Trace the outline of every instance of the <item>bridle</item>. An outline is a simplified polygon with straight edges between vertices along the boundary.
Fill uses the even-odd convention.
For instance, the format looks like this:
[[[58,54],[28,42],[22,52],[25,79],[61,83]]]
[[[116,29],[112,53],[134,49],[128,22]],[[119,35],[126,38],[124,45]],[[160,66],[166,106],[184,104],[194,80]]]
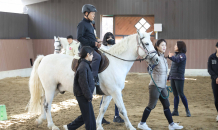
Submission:
[[[151,56],[151,61],[155,56],[156,54],[157,56],[157,51],[156,50],[148,51],[147,47],[145,46],[149,45],[149,43],[145,43],[145,44],[141,41],[146,37],[138,38],[138,34],[136,38],[137,42],[137,53],[140,58],[141,56],[139,54],[139,48],[140,48],[147,54],[145,58],[142,58],[146,60],[147,60],[148,56],[153,53],[155,53],[155,54],[152,58]],[[139,45],[142,44],[142,46]]]
[[[146,47],[142,41],[145,37],[139,39],[137,34],[136,38],[137,42],[137,53],[139,57],[140,57],[142,58],[139,58],[135,60],[126,60],[113,55],[101,49],[98,49],[105,53],[118,59],[125,61],[132,62],[136,61],[140,61],[140,62],[144,60],[147,60],[148,56],[153,53],[155,53],[155,55],[150,59],[152,60],[153,59],[156,54],[157,56],[157,51],[156,50],[148,51],[147,47]],[[139,54],[139,48],[140,48],[148,55],[144,58],[143,59]],[[140,46],[141,43],[143,47]],[[148,45],[148,43],[145,44]],[[139,41],[140,39],[140,43]]]

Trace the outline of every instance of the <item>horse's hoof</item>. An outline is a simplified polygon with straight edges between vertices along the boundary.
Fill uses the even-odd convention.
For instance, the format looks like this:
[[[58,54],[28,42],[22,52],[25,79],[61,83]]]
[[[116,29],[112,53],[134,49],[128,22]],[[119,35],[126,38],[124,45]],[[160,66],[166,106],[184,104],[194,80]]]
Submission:
[[[55,124],[48,124],[47,128],[48,127],[50,129],[52,129],[54,125]]]
[[[53,126],[52,129],[53,130],[60,130],[57,126]]]
[[[136,128],[132,127],[131,126],[130,130],[136,130]]]
[[[103,127],[98,127],[97,130],[104,130]]]
[[[38,119],[36,119],[35,122],[35,124],[37,127],[42,124],[42,123],[43,122]]]

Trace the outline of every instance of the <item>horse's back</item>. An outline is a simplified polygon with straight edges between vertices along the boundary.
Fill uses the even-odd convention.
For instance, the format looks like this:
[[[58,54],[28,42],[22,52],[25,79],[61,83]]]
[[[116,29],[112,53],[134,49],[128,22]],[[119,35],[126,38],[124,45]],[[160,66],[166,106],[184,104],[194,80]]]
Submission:
[[[38,73],[40,78],[42,82],[51,82],[55,84],[59,83],[63,85],[61,86],[72,86],[74,77],[74,73],[71,68],[72,62],[74,57],[62,54],[51,54],[46,56],[45,56],[40,63],[38,70]],[[49,80],[51,81],[48,81]]]

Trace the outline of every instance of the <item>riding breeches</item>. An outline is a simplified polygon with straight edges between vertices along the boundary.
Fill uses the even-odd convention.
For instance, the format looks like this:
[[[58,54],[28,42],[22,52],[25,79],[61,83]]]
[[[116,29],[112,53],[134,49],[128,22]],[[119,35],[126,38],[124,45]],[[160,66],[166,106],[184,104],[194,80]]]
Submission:
[[[178,96],[182,97],[186,96],[184,94],[184,80],[181,80],[171,79],[171,86],[173,91],[174,97]]]
[[[147,108],[148,106],[151,110],[154,109],[158,100],[158,98],[161,102],[164,108],[164,109],[169,107],[170,105],[168,98],[167,99],[163,99],[158,91],[157,87],[154,85],[149,85],[149,102]],[[167,88],[159,88],[159,90],[161,93],[163,97],[167,97],[168,95]]]
[[[98,54],[95,50],[93,53],[93,59],[91,65],[92,69],[93,77],[97,77],[100,64],[101,60],[101,58],[100,54]]]

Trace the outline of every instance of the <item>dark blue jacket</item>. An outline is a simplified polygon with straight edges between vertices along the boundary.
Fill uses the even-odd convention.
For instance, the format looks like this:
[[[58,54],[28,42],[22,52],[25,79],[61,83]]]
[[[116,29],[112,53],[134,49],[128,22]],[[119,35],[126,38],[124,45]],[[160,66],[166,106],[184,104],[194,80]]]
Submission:
[[[77,39],[80,43],[80,48],[82,48],[84,46],[89,46],[93,48],[95,50],[99,49],[95,46],[95,42],[97,42],[94,32],[94,29],[92,25],[91,26],[91,21],[86,19],[87,18],[83,18],[83,20],[78,24],[77,29]]]
[[[176,55],[171,57],[167,57],[172,61],[172,63],[169,75],[169,80],[172,79],[184,80],[185,69],[186,65],[186,57],[185,53],[180,53],[176,52]]]
[[[93,92],[95,87],[94,80],[91,69],[90,62],[84,59],[83,58],[77,69],[74,79],[74,84],[73,89],[75,97],[76,96],[83,96],[88,100],[92,100],[92,98]]]
[[[208,72],[211,76],[212,81],[213,80],[216,80],[218,77],[218,59],[216,55],[216,53],[215,53],[211,55],[208,60]]]

